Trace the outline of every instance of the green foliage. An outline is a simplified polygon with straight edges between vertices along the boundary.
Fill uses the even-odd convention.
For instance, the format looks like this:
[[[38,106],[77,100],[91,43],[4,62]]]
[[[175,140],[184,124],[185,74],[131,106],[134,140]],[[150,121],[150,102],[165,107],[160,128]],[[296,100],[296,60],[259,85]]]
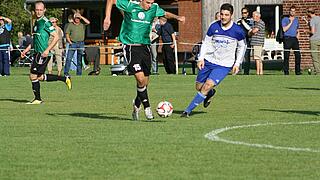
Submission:
[[[17,33],[20,31],[24,33],[24,34],[27,32],[31,32],[31,16],[24,8],[24,4],[25,0],[1,0],[0,3],[0,15],[3,16],[7,17],[11,19],[13,24],[13,30],[11,34],[13,44],[17,44],[17,38],[18,40]],[[58,17],[60,17],[62,13],[62,9],[47,9],[47,11],[46,15],[49,17],[53,16]],[[28,5],[27,9],[32,9],[32,7]]]
[[[98,76],[72,76],[73,89],[68,92],[63,82],[41,82],[41,92],[45,104],[32,106],[24,105],[27,101],[32,100],[33,95],[28,77],[28,68],[13,68],[11,77],[0,77],[0,120],[0,179],[170,179],[320,179],[320,153],[305,152],[260,148],[210,141],[203,136],[215,129],[240,125],[286,122],[320,121],[320,91],[319,76],[298,75],[283,76],[280,71],[267,71],[265,76],[249,75],[228,76],[217,88],[217,92],[210,106],[205,109],[201,104],[188,119],[179,118],[180,114],[195,95],[194,85],[195,75],[166,75],[160,66],[160,75],[151,77],[151,82],[148,88],[152,109],[163,99],[171,101],[174,107],[174,114],[168,118],[157,118],[152,122],[146,122],[142,110],[141,115],[142,121],[136,122],[131,121],[132,100],[136,94],[135,81],[133,77],[123,76],[114,77],[110,75],[109,66],[102,66],[102,73]],[[319,134],[320,130],[319,124],[264,126],[230,130],[218,135],[222,138],[251,143],[316,149],[320,150]]]

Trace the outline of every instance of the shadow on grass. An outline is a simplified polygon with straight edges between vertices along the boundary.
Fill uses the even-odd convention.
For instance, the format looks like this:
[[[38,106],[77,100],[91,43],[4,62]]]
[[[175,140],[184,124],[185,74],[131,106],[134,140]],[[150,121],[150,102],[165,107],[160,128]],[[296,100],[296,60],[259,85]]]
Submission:
[[[0,99],[0,101],[9,101],[17,103],[25,103],[30,102],[28,100],[14,99],[10,98],[6,98],[4,99]]]
[[[287,87],[287,89],[296,90],[312,90],[317,91],[315,90],[320,90],[320,88],[314,88],[300,87],[299,88],[293,87]]]
[[[300,114],[307,115],[320,116],[320,111],[314,111],[298,110],[283,110],[267,109],[261,109],[259,110],[264,111],[276,112],[291,113]]]
[[[192,111],[190,116],[194,116],[193,115],[206,113],[207,112],[199,111]],[[175,110],[174,109],[173,114],[177,114],[180,115],[185,111],[181,110]]]
[[[75,117],[88,118],[93,119],[106,120],[110,120],[127,121],[133,121],[133,120],[128,118],[117,116],[110,115],[106,115],[103,113],[47,113],[47,115],[54,116],[70,116]],[[141,122],[165,122],[163,121],[155,120],[147,121],[141,120]]]

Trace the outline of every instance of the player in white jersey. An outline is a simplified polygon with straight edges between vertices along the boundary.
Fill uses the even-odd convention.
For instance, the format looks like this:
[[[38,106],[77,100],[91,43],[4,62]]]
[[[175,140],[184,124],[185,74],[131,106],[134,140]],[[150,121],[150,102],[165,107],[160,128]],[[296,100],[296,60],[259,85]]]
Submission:
[[[196,81],[196,90],[199,91],[189,105],[184,111],[180,117],[189,117],[189,116],[193,109],[203,102],[204,102],[204,107],[208,107],[210,103],[212,97],[215,93],[215,87],[226,77],[231,70],[233,74],[237,74],[239,71],[239,67],[243,60],[246,48],[245,32],[243,31],[241,27],[236,24],[231,20],[233,13],[233,5],[226,3],[221,6],[220,10],[220,14],[221,20],[212,23],[209,28],[206,36],[203,42],[197,64],[199,71]]]

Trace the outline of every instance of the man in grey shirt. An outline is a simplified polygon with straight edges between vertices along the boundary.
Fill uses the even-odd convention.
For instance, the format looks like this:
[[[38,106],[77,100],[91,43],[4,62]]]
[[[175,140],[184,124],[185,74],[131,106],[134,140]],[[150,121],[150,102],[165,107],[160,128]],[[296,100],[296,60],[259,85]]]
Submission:
[[[259,75],[263,75],[263,65],[262,61],[263,49],[265,34],[265,24],[261,19],[261,15],[259,12],[255,11],[253,13],[254,26],[249,32],[250,35],[252,35],[251,41],[251,45],[253,49],[253,55],[254,59],[256,62],[256,70],[257,70],[256,74]]]
[[[320,46],[320,17],[315,15],[315,9],[313,8],[308,8],[307,13],[308,17],[311,18],[310,23],[310,30],[307,31],[310,35],[311,53],[314,67],[314,71],[316,75],[320,75],[320,58],[319,54]]]

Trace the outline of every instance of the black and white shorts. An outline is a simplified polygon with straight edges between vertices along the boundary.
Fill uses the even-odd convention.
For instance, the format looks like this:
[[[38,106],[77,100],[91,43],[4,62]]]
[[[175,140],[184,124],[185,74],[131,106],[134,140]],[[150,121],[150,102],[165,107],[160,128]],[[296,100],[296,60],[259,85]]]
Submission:
[[[41,53],[37,53],[33,55],[35,56],[34,57],[31,65],[30,72],[30,73],[40,75],[45,74],[45,73],[47,66],[48,63],[51,57],[50,56],[44,57],[46,58],[41,57]]]
[[[146,76],[149,76],[151,73],[151,66],[152,56],[151,52],[150,47],[149,45],[124,45],[124,55],[128,63],[128,66],[127,66],[129,74],[131,75],[135,74],[139,72],[144,72],[145,77]]]

